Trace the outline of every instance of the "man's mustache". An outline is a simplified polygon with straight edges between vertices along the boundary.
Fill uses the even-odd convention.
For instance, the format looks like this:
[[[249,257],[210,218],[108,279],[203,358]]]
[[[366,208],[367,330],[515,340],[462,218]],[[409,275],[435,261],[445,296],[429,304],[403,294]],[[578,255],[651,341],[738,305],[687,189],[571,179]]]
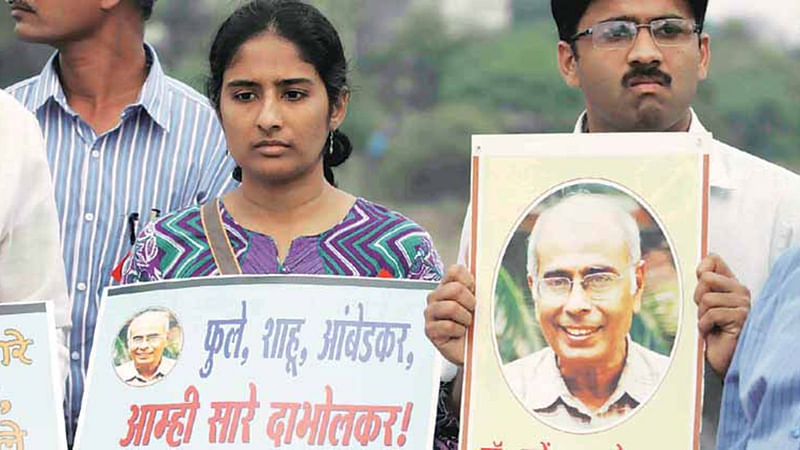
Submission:
[[[658,63],[652,63],[648,64],[638,64],[633,66],[622,78],[621,82],[624,87],[629,87],[633,81],[647,80],[656,82],[666,87],[670,86],[672,82],[672,77],[658,68]]]
[[[35,10],[30,4],[23,0],[5,0],[5,1],[10,7],[14,8],[14,7],[28,11],[33,12],[35,12]]]

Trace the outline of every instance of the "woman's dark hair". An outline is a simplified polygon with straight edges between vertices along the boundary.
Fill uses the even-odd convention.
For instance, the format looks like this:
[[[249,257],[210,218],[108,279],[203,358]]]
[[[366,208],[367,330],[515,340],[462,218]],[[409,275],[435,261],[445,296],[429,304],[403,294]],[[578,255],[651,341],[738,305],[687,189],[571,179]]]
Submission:
[[[220,26],[213,41],[209,55],[210,76],[206,84],[207,95],[216,110],[220,112],[220,99],[224,72],[241,46],[252,38],[265,32],[270,32],[290,41],[296,46],[303,60],[314,66],[325,86],[329,102],[329,115],[340,101],[342,94],[348,90],[347,79],[347,64],[339,35],[333,26],[321,12],[312,6],[297,0],[253,0],[239,8]],[[333,153],[329,152],[330,140],[322,148],[324,173],[327,182],[336,186],[332,169],[346,161],[352,152],[352,144],[345,134],[337,130],[333,136]],[[232,175],[237,181],[241,181],[241,168],[237,167]]]
[[[151,17],[155,1],[156,0],[138,0],[138,4],[143,20],[147,21]]]

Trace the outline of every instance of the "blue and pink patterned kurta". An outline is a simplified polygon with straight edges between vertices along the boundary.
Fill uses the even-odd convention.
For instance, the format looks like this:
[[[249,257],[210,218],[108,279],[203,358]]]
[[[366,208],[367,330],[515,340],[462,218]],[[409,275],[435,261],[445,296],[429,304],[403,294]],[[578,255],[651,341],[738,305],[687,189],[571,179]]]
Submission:
[[[235,222],[223,205],[221,209],[224,227],[244,274],[318,274],[373,277],[387,277],[436,281],[442,277],[442,263],[428,233],[418,225],[398,213],[359,198],[342,221],[330,229],[318,235],[297,237],[291,244],[288,254],[283,262],[278,260],[277,246],[271,237],[244,228]],[[166,216],[148,225],[139,235],[132,254],[123,268],[123,283],[219,275],[201,224],[199,205]]]

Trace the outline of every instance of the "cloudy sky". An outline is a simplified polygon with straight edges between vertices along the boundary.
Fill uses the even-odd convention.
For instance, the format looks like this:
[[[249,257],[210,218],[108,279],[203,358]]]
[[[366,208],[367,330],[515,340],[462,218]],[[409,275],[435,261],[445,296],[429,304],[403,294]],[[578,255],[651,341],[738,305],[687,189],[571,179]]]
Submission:
[[[707,15],[708,21],[717,21],[721,19],[740,17],[750,19],[755,19],[770,26],[763,34],[771,40],[786,40],[800,45],[800,0],[762,0],[758,1],[748,0],[710,0]]]

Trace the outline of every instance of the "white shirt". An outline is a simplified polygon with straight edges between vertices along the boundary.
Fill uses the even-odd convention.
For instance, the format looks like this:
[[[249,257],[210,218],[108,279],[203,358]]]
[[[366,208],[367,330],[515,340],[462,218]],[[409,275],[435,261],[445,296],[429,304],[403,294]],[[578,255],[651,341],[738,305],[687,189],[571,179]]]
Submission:
[[[800,176],[788,170],[730,146],[717,140],[713,140],[710,157],[709,241],[708,245],[709,251],[720,255],[736,276],[751,292],[751,300],[756,300],[773,265],[784,250],[800,242]],[[714,447],[722,391],[721,380],[710,370],[706,369],[701,449],[710,449]],[[471,234],[471,213],[468,207],[461,237],[458,260],[459,264],[466,264]],[[692,109],[689,133],[703,133],[707,132]],[[583,133],[585,112],[577,120],[574,133]]]
[[[628,337],[628,353],[616,387],[605,403],[594,411],[585,405],[569,391],[558,367],[556,356],[552,348],[548,347],[504,365],[503,372],[511,390],[526,409],[533,411],[546,423],[563,431],[582,431],[595,430],[615,423],[650,398],[657,388],[669,365],[669,359],[634,342]]]
[[[135,366],[134,360],[128,361],[116,367],[116,371],[121,380],[131,386],[142,387],[151,385],[168,375],[176,363],[175,359],[162,356],[161,362],[156,370],[151,377],[147,378],[141,375]]]
[[[55,322],[60,331],[56,334],[62,346],[69,326],[69,307],[52,184],[42,136],[38,123],[34,116],[8,94],[0,89],[0,302],[52,300],[55,307]],[[66,347],[60,349],[62,370],[66,374]]]

